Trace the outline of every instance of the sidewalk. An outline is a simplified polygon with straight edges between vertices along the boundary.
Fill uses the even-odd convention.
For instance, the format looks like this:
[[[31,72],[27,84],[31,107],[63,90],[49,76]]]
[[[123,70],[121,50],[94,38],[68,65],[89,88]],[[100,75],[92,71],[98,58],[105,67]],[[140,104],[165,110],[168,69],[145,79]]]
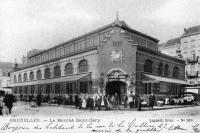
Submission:
[[[168,109],[181,108],[191,107],[200,106],[198,105],[165,105],[161,106],[155,106],[154,105],[153,110],[164,110]],[[66,105],[60,104],[62,105],[54,104],[42,103],[41,106],[42,108],[42,106],[45,107],[49,106],[54,107],[60,107],[67,108],[76,109],[74,105]],[[119,108],[113,108],[110,110],[133,110],[137,111],[137,108],[130,109],[129,107],[125,108],[124,108],[123,104],[122,106],[121,104]],[[15,103],[15,106],[25,105],[30,104],[29,102],[25,102],[19,101]],[[150,110],[148,106],[147,107],[143,107],[141,108],[143,112],[144,111],[153,111],[151,110]],[[104,106],[103,108],[102,106],[101,110],[105,110]],[[97,109],[98,108],[94,109],[97,110]]]
[[[197,105],[164,105],[162,106],[154,106],[154,110],[163,110],[168,109],[179,108],[192,107],[199,106]],[[147,108],[149,109],[148,106]]]

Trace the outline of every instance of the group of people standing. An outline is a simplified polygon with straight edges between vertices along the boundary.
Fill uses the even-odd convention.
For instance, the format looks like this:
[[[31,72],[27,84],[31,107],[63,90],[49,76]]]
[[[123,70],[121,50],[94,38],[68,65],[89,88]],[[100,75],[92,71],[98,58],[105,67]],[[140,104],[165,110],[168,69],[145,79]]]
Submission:
[[[130,109],[137,108],[139,112],[140,110],[141,112],[141,104],[142,100],[140,96],[138,95],[133,95],[132,91],[129,95],[125,95],[124,98],[124,108],[127,108],[129,104],[129,107]]]
[[[141,111],[141,104],[142,100],[140,96],[138,95],[133,95],[132,91],[129,95],[125,95],[122,101],[117,93],[111,96],[109,95],[97,94],[93,95],[85,94],[76,95],[75,98],[75,104],[76,108],[83,109],[92,109],[92,110],[96,108],[99,110],[102,110],[100,109],[105,108],[105,110],[114,109],[120,109],[120,105],[124,105],[124,108],[128,108],[128,105],[130,109],[137,108],[138,111]],[[153,109],[153,105],[155,104],[151,104],[154,102],[151,102],[150,105]]]
[[[87,94],[83,94],[77,95],[75,97],[75,104],[76,108],[83,109],[90,109],[92,110],[96,108],[99,110],[102,110],[100,109],[105,108],[105,110],[108,110],[112,108],[119,108],[119,98],[117,94],[116,92],[116,94],[110,97],[109,95],[97,94],[91,95]]]

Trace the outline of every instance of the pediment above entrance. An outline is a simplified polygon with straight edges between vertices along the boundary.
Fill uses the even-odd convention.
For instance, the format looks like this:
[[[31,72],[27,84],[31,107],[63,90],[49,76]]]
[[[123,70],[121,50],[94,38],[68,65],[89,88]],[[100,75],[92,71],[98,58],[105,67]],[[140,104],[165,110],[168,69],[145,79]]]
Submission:
[[[128,74],[124,71],[121,69],[112,69],[108,72],[107,77],[108,82],[111,81],[121,81],[125,82],[128,76]]]

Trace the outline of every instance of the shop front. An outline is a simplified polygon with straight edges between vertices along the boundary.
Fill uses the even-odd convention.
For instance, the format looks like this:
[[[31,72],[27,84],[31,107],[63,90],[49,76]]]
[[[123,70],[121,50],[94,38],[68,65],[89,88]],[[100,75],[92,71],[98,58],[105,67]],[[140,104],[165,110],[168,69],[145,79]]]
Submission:
[[[92,86],[91,79],[91,73],[87,73],[85,74],[73,75],[71,76],[63,77],[48,79],[41,80],[22,83],[19,83],[15,85],[17,86],[13,86],[13,91],[15,96],[19,98],[22,97],[28,100],[28,97],[33,95],[34,96],[38,96],[36,95],[40,94],[44,97],[48,96],[51,98],[58,96],[63,96],[64,98],[66,94],[71,95],[73,95],[81,93],[90,93],[91,89],[91,84]]]
[[[144,74],[144,78],[142,82],[143,84],[143,94],[141,94],[145,97],[148,97],[153,92],[156,97],[156,99],[159,99],[169,97],[180,97],[183,93],[187,84],[188,83],[183,80],[176,79],[165,77],[154,75],[148,74]],[[146,98],[147,100],[148,102],[148,98]]]

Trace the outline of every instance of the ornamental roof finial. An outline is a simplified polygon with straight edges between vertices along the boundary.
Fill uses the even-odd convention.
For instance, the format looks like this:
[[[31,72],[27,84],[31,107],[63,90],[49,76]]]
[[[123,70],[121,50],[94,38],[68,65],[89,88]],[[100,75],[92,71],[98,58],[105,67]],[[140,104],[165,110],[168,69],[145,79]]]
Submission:
[[[116,15],[116,20],[118,23],[119,19],[119,12],[117,10]]]

